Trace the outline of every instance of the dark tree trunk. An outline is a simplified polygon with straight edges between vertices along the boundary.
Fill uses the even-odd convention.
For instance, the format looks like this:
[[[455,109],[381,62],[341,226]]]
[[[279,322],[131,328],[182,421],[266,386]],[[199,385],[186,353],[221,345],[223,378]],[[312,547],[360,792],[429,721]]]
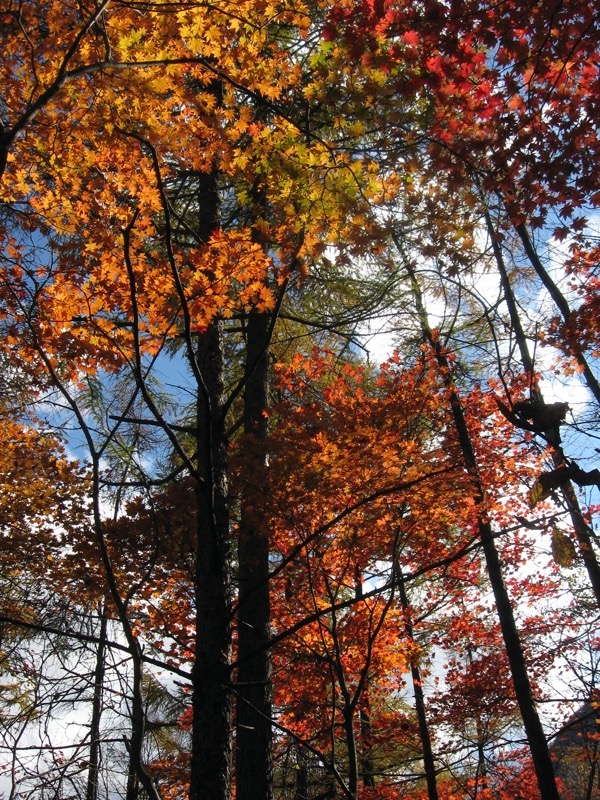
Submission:
[[[571,314],[571,309],[566,299],[543,266],[527,230],[524,224],[516,225],[516,230],[522,242],[525,251],[534,269],[558,308],[564,321],[568,321]],[[583,352],[577,351],[574,355],[583,375],[586,384],[596,400],[600,405],[600,384],[594,374]]]
[[[478,472],[477,460],[463,410],[459,393],[453,381],[451,366],[439,341],[434,337],[429,325],[419,286],[413,268],[407,264],[407,268],[411,281],[417,310],[424,338],[434,351],[448,395],[459,447],[467,470],[472,480],[475,504],[481,509],[477,524],[488,576],[494,596],[499,621],[509,662],[515,694],[523,721],[542,800],[560,800],[546,738],[535,706],[524,655],[511,603],[503,578],[500,560],[491,525],[485,514],[485,495]]]
[[[415,700],[415,707],[423,756],[423,761],[429,800],[438,800],[438,796],[435,763],[425,708],[425,703],[422,685],[422,678],[418,664],[411,659],[410,668]],[[412,643],[414,640],[414,632],[410,613],[410,609],[402,572],[399,569],[399,594],[404,617],[405,634]]]
[[[295,789],[294,792],[294,800],[309,800],[308,789],[308,768],[306,752],[302,746],[297,745],[296,750],[297,756]]]
[[[231,677],[231,570],[228,484],[227,439],[225,427],[223,327],[218,319],[211,322],[205,331],[198,334],[195,361],[192,366],[197,382],[197,449],[198,469],[195,488],[197,520],[196,560],[194,585],[196,610],[195,658],[192,670],[192,700],[193,716],[190,800],[229,800],[231,793],[232,694]],[[216,166],[211,172],[197,175],[196,215],[195,227],[198,243],[207,243],[220,225],[218,171]],[[222,87],[218,81],[209,88],[215,95],[217,103],[221,103]]]
[[[567,481],[560,489],[570,515],[580,554],[586,568],[597,605],[600,609],[600,569],[592,543],[591,530],[585,521],[572,481]],[[529,351],[527,340],[510,280],[506,268],[501,248],[495,238],[491,217],[486,213],[486,221],[493,247],[495,258],[499,272],[502,288],[523,367],[533,378],[535,365]],[[559,441],[549,441],[553,463],[556,468],[564,466],[566,461]],[[521,237],[530,258],[537,266],[538,274],[541,278],[542,267],[524,228],[521,231]],[[551,283],[549,290],[564,315],[569,313],[568,306],[563,302],[557,288]],[[538,385],[532,385],[531,398],[543,402],[543,396]],[[545,286],[550,279],[546,275]]]
[[[270,321],[268,315],[252,312],[249,317],[246,330],[247,348],[245,372],[244,419],[244,440],[242,451],[244,462],[244,476],[241,497],[238,554],[239,603],[237,615],[238,645],[236,752],[236,782],[237,800],[269,800],[272,796],[272,716],[271,681],[269,568],[269,537],[264,515],[263,500],[267,478],[267,457],[266,450],[267,420],[265,414],[268,401]]]
[[[360,776],[365,787],[374,788],[375,784],[371,719],[368,692],[364,693],[363,706],[359,712],[361,750],[360,767]]]
[[[478,759],[476,777],[476,786],[475,784],[476,793],[480,788],[483,792],[487,790],[487,771],[485,753],[485,733],[479,716],[476,721],[477,749]]]
[[[197,364],[202,379],[198,399],[198,455],[199,475],[196,486],[197,526],[197,544],[195,578],[196,626],[195,660],[192,672],[193,691],[192,695],[193,719],[190,800],[229,800],[231,788],[231,744],[232,730],[231,707],[231,603],[226,441],[223,414],[223,356],[221,323],[214,322],[198,337]]]
[[[90,736],[89,765],[86,792],[86,800],[97,800],[98,794],[98,783],[100,759],[100,724],[102,712],[103,689],[105,670],[105,657],[107,626],[107,617],[105,605],[101,608],[100,627],[94,675],[94,685],[92,705],[92,714],[90,726]]]
[[[371,711],[369,692],[369,679],[368,672],[365,672],[364,685],[361,694],[359,714],[360,750],[360,769],[359,776],[364,786],[370,788],[375,788],[372,728],[370,711]],[[362,575],[357,564],[355,570],[355,598],[359,601],[363,596],[363,586]]]

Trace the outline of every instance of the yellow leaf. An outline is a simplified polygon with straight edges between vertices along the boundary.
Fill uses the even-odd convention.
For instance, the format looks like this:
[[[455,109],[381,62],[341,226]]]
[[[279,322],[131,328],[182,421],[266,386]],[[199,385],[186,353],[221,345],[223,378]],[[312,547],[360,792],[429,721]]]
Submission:
[[[576,558],[576,551],[575,546],[571,538],[554,526],[552,532],[552,537],[551,548],[554,561],[561,567],[567,567],[572,566]]]
[[[528,501],[529,499],[529,508],[534,509],[537,504],[550,496],[550,488],[542,481],[539,479],[534,483],[529,492]]]

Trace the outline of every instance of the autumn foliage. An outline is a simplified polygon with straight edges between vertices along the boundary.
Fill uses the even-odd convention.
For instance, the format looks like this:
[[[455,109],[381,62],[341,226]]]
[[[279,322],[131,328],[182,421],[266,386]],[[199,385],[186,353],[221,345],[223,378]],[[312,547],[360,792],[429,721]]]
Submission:
[[[11,797],[176,800],[304,800],[339,796],[352,800],[592,800],[597,755],[580,742],[597,743],[596,718],[569,739],[561,727],[572,711],[595,698],[600,577],[595,530],[600,482],[596,461],[598,383],[599,11],[596,3],[365,0],[360,2],[64,2],[23,0],[0,8],[0,584],[0,791]],[[386,326],[386,357],[371,353],[380,326]]]

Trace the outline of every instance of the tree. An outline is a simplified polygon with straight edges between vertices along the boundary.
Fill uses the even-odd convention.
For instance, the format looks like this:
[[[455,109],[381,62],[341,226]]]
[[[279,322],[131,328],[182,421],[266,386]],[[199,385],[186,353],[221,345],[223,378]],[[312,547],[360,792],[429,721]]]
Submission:
[[[154,585],[156,555],[150,552],[144,570],[136,582],[122,569],[111,543],[112,530],[102,515],[103,492],[117,488],[116,503],[131,489],[161,485],[185,470],[192,479],[196,524],[194,577],[196,629],[192,701],[193,706],[191,796],[228,796],[230,781],[231,713],[231,549],[226,416],[244,387],[246,391],[248,436],[265,402],[252,387],[257,355],[264,359],[273,324],[263,313],[274,310],[292,272],[329,242],[346,236],[345,231],[330,232],[333,210],[340,220],[366,179],[372,188],[373,175],[317,140],[307,149],[299,125],[272,101],[292,95],[301,76],[285,37],[277,37],[278,25],[306,32],[307,18],[286,7],[273,18],[273,9],[250,5],[233,16],[225,9],[216,15],[184,9],[100,9],[80,30],[55,72],[42,42],[15,35],[14,59],[20,60],[19,46],[31,47],[35,57],[30,84],[48,82],[49,90],[30,100],[10,127],[6,140],[5,195],[15,208],[21,202],[30,214],[23,224],[33,238],[21,242],[6,229],[9,275],[3,295],[10,338],[30,367],[56,388],[85,441],[91,464],[95,538],[103,569],[96,574],[107,590],[126,639],[133,669],[129,750],[134,771],[147,796],[157,797],[157,788],[145,762],[144,666],[134,609],[137,596],[160,590]],[[194,408],[173,422],[152,380],[165,357],[186,374]],[[223,338],[237,316],[249,338],[246,374],[228,388]],[[101,372],[107,386],[116,374],[125,400],[105,394],[110,404],[101,410],[102,392],[91,399],[79,393]],[[156,432],[153,454],[171,450],[170,467],[145,469],[142,463],[148,425]],[[42,26],[51,27],[54,50],[64,52],[52,4]],[[249,550],[240,549],[240,571],[257,557],[255,540]],[[105,478],[100,465],[108,455],[121,463]],[[237,216],[223,225],[220,207],[229,203]],[[58,136],[49,144],[45,139],[44,126],[55,125]],[[258,190],[268,216],[252,211]],[[242,596],[241,626],[256,604],[246,604]],[[37,239],[42,240],[49,256],[40,264]],[[66,103],[52,102],[68,82]],[[103,57],[86,61],[87,49]],[[323,174],[333,181],[323,194]],[[363,224],[366,218],[357,206],[353,212]],[[95,420],[89,417],[90,402],[96,403]],[[241,699],[239,712],[254,702]],[[27,140],[16,136],[29,125]],[[277,74],[276,87],[264,82]],[[220,50],[219,41],[236,44]],[[257,339],[255,320],[263,327]],[[310,236],[303,232],[310,217]]]
[[[557,305],[561,317],[542,320],[546,335],[594,386],[594,283],[584,288],[582,306],[565,299],[531,233],[557,213],[570,222],[553,233],[574,238],[571,278],[593,276],[594,244],[575,208],[600,202],[596,188],[597,19],[590,5],[455,4],[321,3],[297,6],[248,0],[241,5],[123,4],[66,8],[50,0],[3,11],[5,97],[0,108],[3,363],[10,363],[5,394],[21,374],[36,392],[37,417],[23,414],[22,403],[6,403],[1,423],[7,436],[7,472],[18,463],[19,489],[6,488],[5,527],[6,626],[57,637],[35,686],[49,685],[66,636],[81,648],[91,709],[86,793],[97,800],[107,691],[115,686],[111,655],[123,654],[126,675],[112,711],[126,728],[120,791],[127,796],[229,798],[233,782],[240,800],[271,797],[273,729],[291,737],[299,774],[295,794],[307,792],[309,757],[320,761],[344,796],[395,795],[394,781],[420,779],[423,758],[430,799],[457,788],[440,774],[440,734],[432,729],[425,694],[415,690],[417,725],[396,698],[408,667],[418,688],[424,666],[411,600],[426,590],[461,616],[460,581],[481,581],[481,551],[493,584],[509,660],[544,797],[556,797],[543,729],[536,718],[528,657],[548,633],[527,623],[525,648],[518,633],[530,591],[500,560],[522,565],[537,530],[550,530],[565,569],[569,538],[557,510],[541,499],[562,492],[594,584],[593,503],[580,509],[574,486],[597,487],[597,475],[573,460],[560,441],[565,415],[541,430],[532,404],[543,402],[514,283],[519,257]],[[358,362],[359,326],[389,302],[412,310],[398,356],[372,373]],[[479,301],[470,276],[489,257],[478,244],[484,222],[502,290],[498,303]],[[52,625],[40,614],[48,586],[60,586],[85,625],[73,625],[67,613]],[[425,313],[426,294],[435,283],[448,300],[452,324],[431,327]],[[24,574],[36,591],[13,606],[15,576]],[[58,430],[81,455],[85,469],[63,457]],[[478,679],[463,714],[482,720],[475,700],[486,688]],[[468,692],[471,661],[446,679]],[[55,794],[75,769],[71,763],[42,789]],[[29,642],[21,639],[7,668],[21,669]],[[342,345],[336,354],[308,353],[322,339]],[[469,791],[484,793],[481,752]],[[61,704],[32,705],[54,720]],[[553,460],[551,471],[540,466],[540,449]],[[497,380],[487,392],[480,386],[495,370]],[[421,281],[420,268],[432,269],[434,281]],[[579,341],[572,327],[581,320],[586,330]],[[272,382],[273,360],[284,362]]]

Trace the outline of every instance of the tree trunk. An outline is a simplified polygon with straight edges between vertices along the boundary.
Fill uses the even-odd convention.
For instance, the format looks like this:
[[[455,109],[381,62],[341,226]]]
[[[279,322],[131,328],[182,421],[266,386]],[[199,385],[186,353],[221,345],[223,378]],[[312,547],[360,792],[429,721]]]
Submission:
[[[232,734],[230,674],[231,664],[231,603],[226,441],[223,414],[223,356],[221,323],[215,321],[198,337],[197,364],[202,380],[198,400],[198,454],[199,476],[196,484],[197,540],[195,578],[196,628],[195,659],[192,672],[192,696],[193,718],[190,800],[229,800],[231,789],[231,738]]]
[[[425,708],[424,694],[422,687],[422,680],[418,664],[411,658],[410,668],[415,700],[415,708],[417,716],[419,732],[423,754],[423,761],[429,800],[438,800],[438,794],[435,767],[435,763]],[[408,599],[401,570],[398,569],[399,594],[404,617],[405,633],[410,642],[414,642],[414,635]]]
[[[86,800],[97,800],[98,792],[98,783],[100,759],[100,724],[102,712],[102,704],[105,669],[105,656],[107,625],[107,616],[105,604],[101,608],[100,627],[94,675],[94,684],[92,706],[92,715],[90,725],[90,736],[89,765],[86,792]]]
[[[600,568],[592,544],[591,530],[585,521],[572,481],[567,481],[560,490],[570,515],[580,554],[586,568],[590,582],[598,606],[600,609]],[[500,245],[495,239],[493,225],[490,215],[486,213],[486,221],[501,281],[501,285],[524,370],[533,377],[535,365],[531,356],[511,283],[509,279]],[[548,441],[554,466],[558,468],[567,463],[559,441]],[[537,262],[539,275],[542,267],[524,228],[521,232],[522,241],[528,245],[529,257]],[[538,385],[532,385],[531,392],[532,399],[543,402],[543,396]],[[558,290],[552,285],[555,291],[550,291],[556,302],[560,303],[561,296],[554,296]],[[569,314],[563,303],[560,307],[563,314]]]
[[[370,712],[369,685],[368,672],[365,672],[364,685],[361,694],[359,713],[360,751],[360,770],[359,775],[364,787],[375,788],[372,729]],[[363,584],[361,572],[356,564],[355,571],[355,599],[360,600],[363,596]]]
[[[567,322],[571,314],[571,310],[566,299],[543,266],[527,230],[522,222],[520,225],[516,226],[516,230],[522,242],[525,251],[534,269],[558,308],[564,321]],[[586,384],[598,403],[600,404],[600,384],[596,378],[583,352],[575,352],[575,358],[581,370]]]
[[[496,607],[510,667],[515,694],[522,717],[542,800],[560,800],[546,738],[534,702],[524,655],[510,599],[504,582],[499,555],[495,544],[493,531],[485,513],[485,493],[479,477],[476,456],[464,414],[459,393],[453,381],[451,366],[439,341],[432,334],[414,270],[407,264],[407,269],[412,285],[416,307],[424,337],[433,350],[448,394],[451,412],[465,467],[472,480],[474,500],[480,511],[477,523],[479,537],[484,555],[486,569],[495,600]]]
[[[197,337],[195,361],[191,366],[197,381],[197,448],[198,470],[195,487],[197,522],[196,558],[194,583],[196,618],[195,658],[192,670],[192,702],[193,716],[190,800],[229,800],[231,793],[232,691],[231,682],[232,612],[227,447],[225,424],[223,332],[223,323],[216,318]],[[212,171],[197,175],[195,232],[199,243],[207,243],[220,224],[218,170],[216,165]],[[216,81],[209,87],[218,104],[222,101],[222,89],[220,82]]]
[[[308,789],[308,769],[307,758],[305,750],[301,745],[296,745],[297,760],[296,767],[296,778],[294,790],[294,800],[309,800]]]
[[[241,500],[238,551],[239,600],[237,617],[238,631],[238,648],[236,750],[236,784],[237,800],[269,800],[272,796],[272,714],[269,573],[269,539],[263,507],[263,500],[268,470],[266,449],[267,423],[265,412],[268,402],[270,320],[266,314],[251,312],[246,328],[247,348],[245,371],[244,420],[245,437],[242,453],[245,474]]]
[[[372,729],[368,691],[364,693],[363,705],[359,712],[361,750],[360,767],[360,775],[363,785],[368,788],[375,788],[375,783],[373,754],[372,733]]]

